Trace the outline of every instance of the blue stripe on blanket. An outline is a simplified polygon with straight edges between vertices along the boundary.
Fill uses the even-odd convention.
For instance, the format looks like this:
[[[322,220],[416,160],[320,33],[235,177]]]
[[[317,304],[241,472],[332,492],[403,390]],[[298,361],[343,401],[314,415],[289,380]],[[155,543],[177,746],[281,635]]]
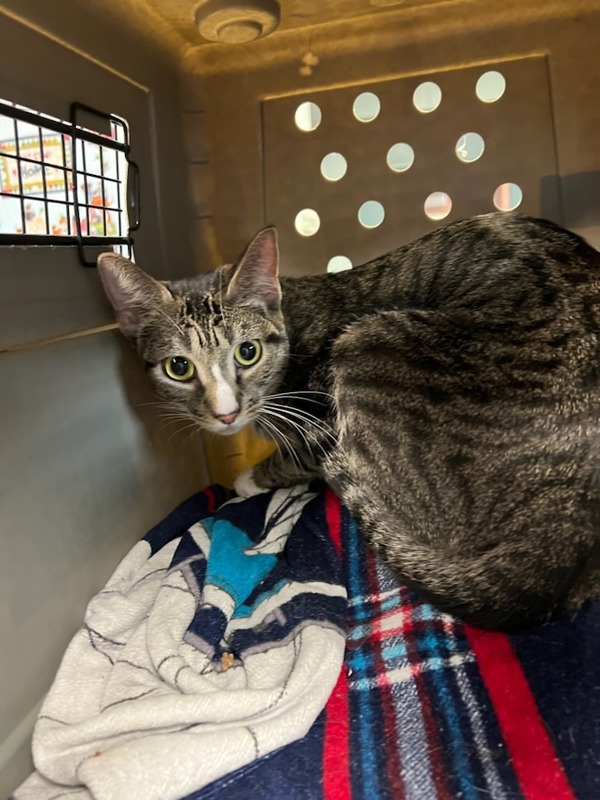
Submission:
[[[350,762],[351,778],[356,800],[369,800],[382,797],[379,783],[382,778],[381,769],[384,764],[381,751],[382,733],[376,719],[376,698],[374,693],[351,690],[349,699],[351,743],[351,749],[354,755]],[[349,601],[353,603],[352,614],[356,614],[362,619],[366,619],[365,600],[370,594],[365,568],[365,547],[359,536],[355,523],[344,514],[342,522],[342,543],[346,564]],[[364,648],[351,660],[352,682],[356,682],[376,672],[371,648]],[[353,637],[351,628],[348,636]]]
[[[455,683],[454,666],[448,666],[448,649],[444,647],[443,641],[444,633],[432,628],[425,637],[425,647],[432,667],[423,675],[429,695],[435,699],[437,724],[442,746],[441,754],[446,765],[446,772],[452,796],[465,798],[465,800],[477,800],[478,794],[476,786],[485,785],[479,774],[476,781],[469,757],[469,750],[472,746],[468,721],[459,711],[460,700]]]
[[[471,760],[480,763],[475,768],[476,774],[485,773],[485,779],[476,783],[477,787],[485,787],[491,798],[502,800],[523,800],[523,795],[495,714],[493,705],[482,681],[476,660],[469,660],[464,662],[464,683],[466,694],[462,701],[463,706],[467,712],[463,723],[470,731],[470,737],[475,744],[470,746]],[[483,797],[484,793],[480,791],[478,797]]]

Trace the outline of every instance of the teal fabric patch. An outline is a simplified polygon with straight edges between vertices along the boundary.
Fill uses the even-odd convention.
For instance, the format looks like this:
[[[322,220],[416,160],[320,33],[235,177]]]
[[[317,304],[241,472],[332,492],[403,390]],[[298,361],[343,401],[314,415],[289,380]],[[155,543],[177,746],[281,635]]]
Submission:
[[[202,522],[210,537],[211,543],[205,583],[217,586],[227,592],[233,599],[237,610],[274,567],[277,562],[277,555],[265,554],[252,550],[255,544],[245,533],[227,520],[210,518]]]

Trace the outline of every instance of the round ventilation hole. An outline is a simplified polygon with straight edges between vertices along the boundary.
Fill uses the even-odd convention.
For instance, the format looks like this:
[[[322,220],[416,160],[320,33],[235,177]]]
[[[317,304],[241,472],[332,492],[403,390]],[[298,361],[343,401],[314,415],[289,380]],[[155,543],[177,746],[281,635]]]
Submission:
[[[328,154],[322,159],[320,167],[321,174],[326,180],[334,182],[339,180],[344,177],[347,171],[347,162],[343,155],[337,152],[333,152]]]
[[[364,92],[357,96],[353,104],[353,113],[356,119],[362,122],[372,122],[379,114],[381,106],[380,101],[377,95],[371,92]]]
[[[424,210],[427,217],[437,221],[446,218],[450,213],[452,209],[452,202],[450,196],[444,192],[438,191],[430,194],[427,198],[424,204]]]
[[[430,113],[434,111],[439,107],[442,97],[442,92],[439,86],[435,82],[427,81],[419,85],[413,94],[413,104],[418,111],[422,113]]]
[[[347,256],[341,255],[337,255],[330,259],[327,265],[327,272],[338,272],[347,270],[351,269],[353,265],[351,261]]]
[[[389,168],[395,172],[405,172],[413,165],[415,157],[414,151],[412,147],[405,143],[396,143],[389,148],[386,160]]]
[[[507,182],[499,186],[494,193],[493,198],[493,202],[496,208],[501,211],[511,211],[516,209],[521,203],[523,199],[523,193],[520,187],[514,183]]]
[[[322,116],[320,108],[317,104],[308,101],[300,104],[297,108],[294,117],[295,123],[298,128],[303,131],[308,132],[314,131],[321,123]]]
[[[497,71],[488,71],[481,75],[476,84],[476,94],[479,100],[485,103],[492,103],[498,101],[504,93],[506,88],[506,81],[503,75]]]
[[[455,146],[455,153],[460,160],[466,163],[470,163],[479,159],[483,154],[485,147],[484,141],[480,134],[473,132],[469,132],[462,135],[458,140]]]
[[[377,201],[371,200],[363,203],[360,207],[358,213],[358,220],[363,227],[371,229],[378,227],[383,221],[385,217],[385,211],[383,205]]]
[[[314,209],[306,208],[296,214],[294,226],[296,230],[301,236],[308,237],[316,234],[320,226],[320,218],[318,214]]]

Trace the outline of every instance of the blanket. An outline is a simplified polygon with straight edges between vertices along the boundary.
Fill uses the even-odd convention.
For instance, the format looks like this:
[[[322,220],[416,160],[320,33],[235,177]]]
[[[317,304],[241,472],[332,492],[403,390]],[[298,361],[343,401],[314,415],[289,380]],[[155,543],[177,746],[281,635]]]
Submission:
[[[135,800],[176,800],[306,734],[330,696],[342,666],[345,638],[346,592],[341,579],[341,565],[312,494],[299,486],[241,502],[217,488],[192,498],[152,531],[127,555],[105,588],[89,603],[84,624],[68,649],[38,719],[32,744],[37,772],[15,793],[19,800],[65,797]]]
[[[595,800],[600,797],[600,603],[591,603],[574,617],[510,636],[475,629],[439,612],[411,593],[364,547],[356,526],[333,493],[319,486],[258,495],[243,502],[221,487],[212,487],[183,504],[133,548],[106,587],[88,606],[84,625],[69,648],[37,722],[33,746],[36,771],[16,792],[16,800],[49,800],[53,797],[108,800],[260,800],[359,800],[464,800]]]

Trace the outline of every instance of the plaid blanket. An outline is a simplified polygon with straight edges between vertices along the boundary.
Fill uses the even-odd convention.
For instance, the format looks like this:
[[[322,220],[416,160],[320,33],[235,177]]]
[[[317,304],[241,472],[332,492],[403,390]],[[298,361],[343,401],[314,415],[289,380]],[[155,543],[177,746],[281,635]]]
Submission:
[[[348,597],[348,633],[344,667],[325,709],[304,738],[190,796],[187,800],[262,800],[275,797],[290,800],[548,800],[598,800],[600,796],[600,601],[590,604],[575,617],[509,636],[475,629],[435,610],[401,585],[364,545],[354,523],[331,491],[323,497],[327,530],[340,556]]]
[[[189,754],[184,739],[177,745],[176,733],[162,737],[169,790],[154,796],[199,800],[360,800],[397,800],[503,800],[598,800],[600,790],[600,602],[590,604],[575,617],[511,636],[474,629],[438,612],[405,589],[363,544],[358,530],[333,493],[320,488],[303,498],[287,534],[266,536],[259,530],[282,505],[267,494],[234,504],[236,527],[246,529],[255,546],[274,559],[253,577],[234,602],[244,623],[236,622],[236,612],[211,609],[196,596],[196,609],[186,630],[187,642],[204,653],[204,666],[223,667],[226,653],[240,666],[259,650],[264,663],[312,622],[333,635],[331,639],[320,639],[303,677],[308,690],[296,692],[295,705],[311,705],[299,726],[293,714],[283,726],[265,727],[265,746],[258,752],[245,752],[238,762],[229,758],[228,748],[239,753],[234,724],[220,744]],[[146,538],[156,554],[176,540],[188,567],[194,563],[184,532],[203,519],[205,532],[224,518],[231,520],[231,493],[214,486],[177,509]],[[35,774],[16,794],[17,799],[90,796],[115,800],[152,796],[126,786],[138,772],[135,762],[124,762],[121,788],[95,792],[94,784],[58,786]],[[259,606],[261,595],[294,581],[311,583],[292,613],[275,614],[254,625],[247,609]],[[38,723],[36,764],[46,772],[63,756],[58,746],[48,758],[42,720]],[[336,637],[345,615],[347,636],[343,666],[336,658]],[[242,578],[224,564],[215,571],[237,586]],[[279,640],[267,623],[279,620],[291,623]],[[210,727],[208,745],[221,733],[218,724]],[[197,786],[190,792],[172,793],[176,785]],[[207,577],[196,573],[196,585]],[[263,721],[272,724],[268,709]]]

